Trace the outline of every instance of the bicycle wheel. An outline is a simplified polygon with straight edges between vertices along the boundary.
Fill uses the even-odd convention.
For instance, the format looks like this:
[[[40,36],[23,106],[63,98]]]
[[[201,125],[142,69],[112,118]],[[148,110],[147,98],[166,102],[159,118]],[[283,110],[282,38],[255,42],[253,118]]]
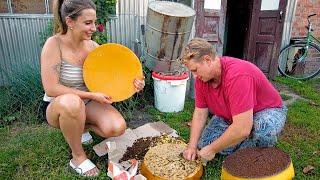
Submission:
[[[278,69],[281,74],[287,77],[300,80],[306,80],[312,78],[316,76],[320,73],[320,47],[313,43],[311,43],[310,42],[308,51],[305,57],[300,59],[305,53],[306,49],[306,43],[304,42],[296,42],[293,44],[291,44],[283,48],[280,52],[278,64]]]

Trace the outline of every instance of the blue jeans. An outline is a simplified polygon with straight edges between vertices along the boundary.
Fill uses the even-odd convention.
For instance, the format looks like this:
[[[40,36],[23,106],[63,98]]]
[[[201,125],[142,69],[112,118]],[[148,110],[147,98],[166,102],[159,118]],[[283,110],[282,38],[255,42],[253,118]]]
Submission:
[[[286,121],[287,110],[288,110],[286,106],[279,108],[270,108],[257,112],[253,114],[253,127],[249,136],[249,137],[244,140],[240,143],[234,146],[229,147],[223,150],[219,153],[223,155],[228,155],[239,149],[243,148],[252,147],[270,147],[275,146],[277,142],[277,138],[283,128]],[[211,120],[206,126],[202,133],[201,137],[198,144],[198,148],[200,149],[214,141],[223,134],[230,125],[224,118],[220,117],[214,116]]]

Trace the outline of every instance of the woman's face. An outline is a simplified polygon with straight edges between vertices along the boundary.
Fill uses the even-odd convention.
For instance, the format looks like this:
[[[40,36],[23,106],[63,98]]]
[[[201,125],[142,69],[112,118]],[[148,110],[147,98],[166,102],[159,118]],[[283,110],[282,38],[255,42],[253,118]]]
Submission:
[[[96,17],[96,11],[93,9],[84,9],[83,11],[82,9],[81,15],[74,21],[71,24],[73,34],[80,38],[82,40],[90,40],[92,35],[96,30],[96,26],[95,23],[97,18]]]

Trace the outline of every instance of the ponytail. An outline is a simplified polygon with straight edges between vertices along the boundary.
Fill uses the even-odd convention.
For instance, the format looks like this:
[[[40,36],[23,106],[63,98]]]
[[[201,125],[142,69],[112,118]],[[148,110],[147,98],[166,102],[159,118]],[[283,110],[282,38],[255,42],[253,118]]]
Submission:
[[[64,0],[54,0],[53,2],[53,6],[54,22],[54,34],[56,34],[64,31],[65,29],[65,32],[67,27],[63,27],[64,25],[61,15],[61,7],[63,3]]]

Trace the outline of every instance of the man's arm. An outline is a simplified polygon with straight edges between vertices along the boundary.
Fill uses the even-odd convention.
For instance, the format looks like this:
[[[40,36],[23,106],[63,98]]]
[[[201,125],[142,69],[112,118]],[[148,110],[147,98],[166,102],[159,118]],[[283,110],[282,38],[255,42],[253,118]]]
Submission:
[[[187,148],[184,152],[184,157],[189,160],[195,160],[197,153],[197,147],[198,141],[200,137],[202,131],[206,123],[206,122],[208,115],[208,109],[206,108],[198,108],[196,107],[193,114],[193,118],[191,124],[191,131],[189,143]]]
[[[211,161],[210,157],[215,157],[211,155],[214,154],[239,143],[245,139],[249,136],[253,125],[253,109],[251,109],[247,111],[234,116],[233,117],[233,122],[221,136],[217,139],[207,146],[206,146],[199,151],[199,155],[203,158]]]

